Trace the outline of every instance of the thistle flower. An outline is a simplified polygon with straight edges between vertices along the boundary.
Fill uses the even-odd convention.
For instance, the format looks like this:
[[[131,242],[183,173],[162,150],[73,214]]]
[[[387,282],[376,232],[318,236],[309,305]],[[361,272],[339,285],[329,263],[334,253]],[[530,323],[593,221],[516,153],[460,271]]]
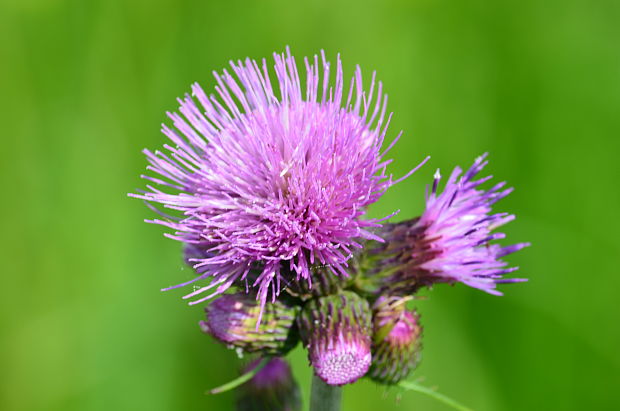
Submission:
[[[298,411],[302,409],[300,389],[292,374],[290,367],[286,360],[278,357],[275,357],[270,359],[264,367],[257,372],[251,380],[241,386],[237,391],[237,411]],[[244,369],[244,373],[252,370],[257,367],[261,360],[259,359],[252,362]]]
[[[372,379],[383,384],[395,384],[407,377],[412,370],[416,368],[420,358],[422,328],[419,322],[419,316],[416,312],[406,310],[405,305],[406,299],[398,297],[382,297],[373,305],[373,332],[372,363],[367,375]]]
[[[199,287],[183,298],[198,298],[189,304],[198,303],[223,292],[236,283],[245,282],[247,287],[258,287],[257,297],[264,306],[270,289],[273,302],[281,289],[292,281],[312,282],[312,265],[328,266],[333,274],[346,276],[347,261],[363,239],[381,240],[368,229],[381,225],[377,219],[361,220],[367,206],[378,200],[388,187],[395,183],[386,173],[385,151],[380,152],[390,118],[385,116],[387,98],[373,73],[369,89],[363,88],[361,71],[358,66],[346,96],[340,58],[336,63],[335,85],[329,87],[331,67],[323,53],[312,60],[304,59],[307,80],[302,85],[295,60],[287,49],[286,55],[274,54],[277,84],[272,85],[265,59],[261,64],[249,59],[231,63],[232,72],[215,73],[217,96],[209,96],[195,83],[191,93],[180,99],[180,113],[168,113],[175,128],[163,127],[163,132],[173,144],[164,146],[167,152],[144,150],[150,162],[148,169],[158,176],[144,176],[152,183],[148,192],[134,196],[176,211],[179,215],[151,221],[176,231],[169,237],[191,244],[200,243],[203,254],[190,258],[198,274],[197,278],[167,289],[179,287],[209,278],[209,284]],[[257,274],[250,278],[251,270]]]
[[[450,176],[443,191],[438,194],[438,187],[441,177],[437,170],[430,193],[427,188],[425,212],[418,218],[400,223],[383,226],[380,235],[386,239],[385,243],[372,242],[359,264],[367,274],[359,280],[360,288],[367,292],[405,295],[413,293],[421,287],[439,283],[451,283],[460,282],[491,294],[502,295],[496,288],[496,284],[526,281],[518,278],[503,278],[505,274],[515,271],[517,267],[509,268],[501,258],[525,247],[529,243],[521,243],[504,247],[492,242],[505,237],[504,233],[490,233],[496,228],[514,219],[514,215],[503,213],[491,214],[491,205],[508,195],[513,190],[504,188],[504,181],[487,190],[480,190],[479,186],[489,180],[491,175],[474,181],[475,176],[487,165],[486,154],[476,159],[471,168],[461,176],[462,170],[457,166]]]
[[[366,374],[371,362],[371,314],[368,302],[353,292],[344,291],[339,294],[322,297],[309,301],[303,309],[298,320],[301,338],[308,351],[309,360],[317,376],[330,385],[342,385],[354,382]]]
[[[226,294],[216,299],[205,308],[207,321],[201,321],[200,326],[203,331],[228,346],[239,348],[248,353],[259,352],[265,355],[284,355],[298,343],[298,335],[295,323],[298,307],[291,307],[280,301],[266,304],[263,314],[263,320],[257,325],[261,309],[260,305],[252,296],[242,293],[237,294]]]

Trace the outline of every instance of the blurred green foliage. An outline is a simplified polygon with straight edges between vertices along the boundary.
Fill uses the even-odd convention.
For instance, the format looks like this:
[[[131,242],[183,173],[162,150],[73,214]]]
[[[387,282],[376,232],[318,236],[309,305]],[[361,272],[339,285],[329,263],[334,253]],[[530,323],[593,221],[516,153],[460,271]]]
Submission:
[[[203,392],[236,376],[237,356],[201,334],[197,326],[203,309],[184,305],[180,292],[160,293],[159,289],[186,278],[178,244],[161,236],[163,229],[141,222],[152,215],[141,202],[125,196],[145,184],[138,177],[147,163],[139,150],[164,144],[159,125],[194,80],[209,89],[214,85],[210,72],[225,67],[229,58],[264,57],[289,45],[298,58],[324,49],[332,60],[341,51],[347,75],[359,63],[367,74],[376,69],[390,96],[390,109],[395,112],[391,136],[404,129],[391,171],[399,176],[430,153],[431,163],[391,191],[370,212],[380,216],[401,208],[399,219],[412,217],[422,210],[423,189],[436,167],[467,166],[481,152],[490,151],[490,172],[517,188],[497,209],[515,212],[519,219],[505,228],[511,242],[531,241],[533,246],[509,258],[531,282],[501,287],[507,296],[499,298],[462,286],[438,286],[417,303],[425,326],[424,359],[416,374],[431,386],[477,410],[603,410],[620,408],[619,258],[620,50],[620,2],[579,0],[469,1],[426,0],[404,1],[234,1],[2,0],[0,8],[0,86],[2,216],[1,373],[0,410],[227,410],[233,395],[205,396]],[[362,382],[344,389],[345,410],[447,410],[443,404],[421,396]],[[307,397],[310,372],[302,349],[291,354],[297,376]]]

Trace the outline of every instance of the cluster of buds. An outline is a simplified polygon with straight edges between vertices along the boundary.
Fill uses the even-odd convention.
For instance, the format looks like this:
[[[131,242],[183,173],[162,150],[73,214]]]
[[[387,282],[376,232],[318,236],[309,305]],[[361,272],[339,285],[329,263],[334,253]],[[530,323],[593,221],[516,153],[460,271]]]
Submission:
[[[200,322],[201,329],[228,347],[248,353],[259,353],[264,356],[283,356],[300,341],[307,350],[309,361],[318,377],[327,384],[338,386],[355,382],[366,375],[376,381],[385,384],[395,384],[407,376],[415,367],[419,358],[421,328],[417,314],[407,310],[405,306],[409,298],[396,297],[380,298],[371,306],[368,299],[351,290],[341,289],[333,294],[319,296],[305,295],[305,300],[291,298],[288,304],[278,301],[264,305],[262,321],[258,322],[260,304],[251,296],[244,293],[228,294],[215,299],[206,309],[206,320]]]

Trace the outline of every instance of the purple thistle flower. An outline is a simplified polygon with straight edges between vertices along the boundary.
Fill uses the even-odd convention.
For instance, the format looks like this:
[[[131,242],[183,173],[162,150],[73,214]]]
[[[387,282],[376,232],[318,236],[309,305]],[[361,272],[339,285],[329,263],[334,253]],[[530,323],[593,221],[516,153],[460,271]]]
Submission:
[[[274,410],[289,411],[297,411],[302,409],[300,389],[292,374],[289,364],[283,358],[277,357],[272,357],[263,368],[258,371],[251,380],[241,386],[237,391],[237,411],[270,411]],[[258,366],[262,359],[257,359],[244,368],[244,373],[252,370]]]
[[[502,277],[506,274],[515,271],[517,267],[509,268],[501,258],[525,247],[529,243],[521,243],[504,247],[492,242],[505,237],[503,233],[491,233],[494,229],[514,219],[514,215],[503,213],[492,214],[491,205],[508,195],[513,189],[504,189],[504,181],[487,190],[480,190],[480,185],[489,180],[491,176],[475,180],[475,176],[487,165],[486,154],[477,159],[469,170],[463,174],[460,168],[456,167],[450,176],[443,191],[439,194],[438,187],[441,177],[437,170],[430,192],[427,187],[425,212],[418,218],[395,224],[386,224],[379,234],[386,239],[385,243],[370,242],[366,253],[361,254],[359,265],[365,269],[358,282],[362,291],[377,294],[407,295],[415,292],[421,287],[439,283],[451,283],[460,282],[495,295],[502,295],[496,288],[496,284],[526,281],[518,278],[508,279]]]
[[[469,286],[497,295],[502,295],[496,288],[496,284],[525,281],[525,279],[504,279],[503,275],[516,271],[518,267],[506,268],[507,263],[500,259],[527,246],[528,242],[503,247],[490,241],[505,238],[503,233],[490,233],[496,228],[513,220],[516,216],[506,213],[491,214],[491,205],[513,192],[512,188],[504,188],[506,182],[501,182],[486,190],[480,190],[479,186],[493,177],[489,176],[474,181],[475,176],[488,164],[486,153],[476,159],[471,168],[461,176],[462,170],[457,166],[450,176],[442,193],[438,195],[437,190],[441,177],[437,169],[430,193],[427,191],[425,211],[417,222],[414,229],[417,233],[413,244],[412,259],[422,282],[461,282]]]
[[[195,83],[191,94],[179,99],[180,113],[168,113],[175,128],[163,125],[163,133],[173,142],[164,146],[167,152],[144,150],[150,162],[148,169],[159,176],[142,176],[154,184],[148,186],[150,192],[132,195],[177,211],[181,217],[168,216],[150,221],[174,229],[176,234],[168,236],[193,246],[191,262],[199,275],[195,279],[166,289],[176,288],[209,278],[211,283],[196,289],[183,298],[198,298],[189,304],[199,303],[225,291],[232,285],[245,282],[246,288],[257,287],[257,297],[264,306],[270,289],[273,302],[282,288],[292,281],[312,282],[312,265],[318,264],[330,267],[332,274],[346,276],[347,261],[363,239],[381,240],[368,229],[380,226],[380,219],[361,219],[369,205],[378,200],[388,187],[412,174],[417,167],[396,182],[385,172],[389,161],[383,158],[394,143],[381,152],[391,115],[386,117],[386,98],[380,82],[376,83],[374,72],[367,92],[363,87],[361,71],[358,66],[346,95],[341,62],[337,60],[334,87],[330,86],[331,67],[323,53],[312,60],[304,59],[306,74],[305,85],[301,82],[295,60],[287,49],[286,55],[274,54],[277,84],[272,85],[265,59],[261,64],[249,59],[231,63],[232,72],[215,73],[217,96],[209,96]]]
[[[343,291],[339,294],[321,297],[307,303],[298,318],[299,327],[302,341],[307,349],[309,360],[314,369],[315,374],[327,384],[337,386],[352,383],[365,375],[371,363],[371,314],[368,302],[353,292]]]

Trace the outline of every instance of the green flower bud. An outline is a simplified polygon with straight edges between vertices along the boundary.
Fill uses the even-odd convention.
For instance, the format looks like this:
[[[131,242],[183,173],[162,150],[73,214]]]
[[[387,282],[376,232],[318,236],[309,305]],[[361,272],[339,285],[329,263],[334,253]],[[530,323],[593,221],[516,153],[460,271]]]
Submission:
[[[287,305],[280,301],[266,304],[263,310],[262,319],[257,328],[257,323],[261,310],[260,303],[250,295],[242,293],[222,295],[205,308],[207,320],[199,322],[201,329],[216,339],[232,348],[239,348],[248,353],[259,352],[265,355],[284,355],[296,345],[299,340],[295,320],[299,308]]]
[[[416,312],[405,310],[406,299],[395,297],[382,297],[373,305],[373,341],[372,350],[373,360],[368,375],[371,379],[384,384],[395,384],[405,378],[416,368],[420,359],[422,327],[419,322],[419,316]]]

